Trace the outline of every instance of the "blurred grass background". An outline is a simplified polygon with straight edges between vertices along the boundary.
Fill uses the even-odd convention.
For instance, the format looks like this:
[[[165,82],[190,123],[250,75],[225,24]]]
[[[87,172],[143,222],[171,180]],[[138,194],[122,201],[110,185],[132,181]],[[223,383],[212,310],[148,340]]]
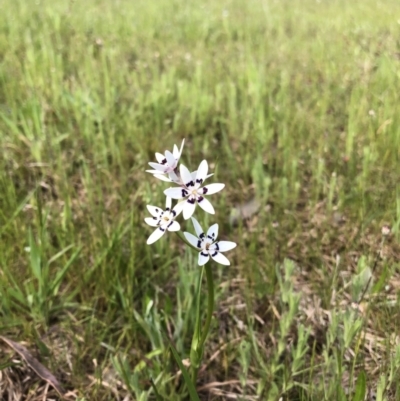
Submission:
[[[400,212],[399,162],[400,148],[400,4],[396,1],[293,0],[143,1],[41,1],[4,0],[0,9],[0,334],[27,344],[41,362],[57,375],[74,400],[155,400],[151,379],[166,400],[186,400],[188,396],[161,332],[166,331],[184,359],[188,356],[194,320],[193,289],[198,273],[195,255],[170,234],[150,247],[144,243],[152,230],[144,224],[145,204],[163,205],[165,185],[144,172],[156,151],[161,152],[186,139],[182,162],[194,170],[205,157],[215,172],[215,182],[224,182],[227,189],[211,198],[216,210],[215,217],[196,211],[203,224],[220,223],[220,236],[240,244],[230,255],[231,267],[215,266],[215,281],[219,285],[215,318],[198,384],[201,400],[353,400],[356,379],[367,378],[368,390],[381,400],[397,399],[400,361],[398,300]],[[0,347],[0,370],[4,397],[14,391],[33,395],[44,391],[38,379],[22,383],[9,363],[10,351]],[[232,215],[255,199],[259,211],[232,225]],[[387,223],[392,231],[383,239],[381,229]]]

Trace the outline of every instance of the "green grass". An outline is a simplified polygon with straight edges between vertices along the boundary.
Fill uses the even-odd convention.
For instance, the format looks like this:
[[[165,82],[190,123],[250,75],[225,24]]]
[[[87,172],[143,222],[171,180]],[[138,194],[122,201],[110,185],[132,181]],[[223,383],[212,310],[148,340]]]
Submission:
[[[363,383],[382,400],[400,399],[399,291],[400,185],[400,3],[394,0],[332,1],[291,0],[113,1],[5,0],[0,10],[0,335],[22,342],[81,400],[156,400],[152,380],[163,400],[188,400],[187,390],[163,334],[168,334],[182,358],[188,358],[195,319],[194,289],[198,275],[196,255],[171,234],[149,247],[145,243],[152,229],[145,225],[146,204],[163,205],[165,185],[144,172],[157,150],[162,152],[187,138],[182,161],[194,171],[204,157],[211,165],[217,182],[225,182],[226,190],[212,198],[217,213],[214,217],[197,210],[196,216],[205,224],[220,223],[220,237],[239,243],[230,254],[231,267],[214,266],[217,308],[197,384],[200,400],[362,400]],[[258,212],[237,225],[229,224],[234,208],[255,198],[262,204]],[[7,376],[21,390],[5,344],[0,349],[0,384]],[[38,380],[29,381],[30,394],[44,390]],[[381,227],[390,224],[391,234],[382,242]],[[0,386],[4,399],[11,390]]]

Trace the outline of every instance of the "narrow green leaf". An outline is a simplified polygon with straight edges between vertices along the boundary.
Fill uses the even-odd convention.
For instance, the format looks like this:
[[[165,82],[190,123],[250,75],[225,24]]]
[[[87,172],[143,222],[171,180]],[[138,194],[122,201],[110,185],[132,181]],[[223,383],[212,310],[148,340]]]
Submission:
[[[157,388],[152,378],[150,378],[150,382],[154,392],[157,401],[163,401],[163,400],[159,393],[158,392]]]
[[[352,401],[364,401],[366,392],[366,375],[364,371],[361,371],[357,379],[355,390],[355,393]]]
[[[372,288],[372,293],[375,294],[380,293],[386,283],[387,280],[390,273],[386,265],[384,267],[383,271],[378,280],[374,285]]]
[[[30,192],[29,193],[17,207],[12,215],[8,220],[6,223],[1,226],[0,227],[0,233],[1,233],[7,229],[8,227],[14,220],[24,208],[29,201],[31,197],[35,194],[37,188],[36,188]]]
[[[39,284],[39,291],[42,287],[43,281],[41,265],[41,257],[39,248],[34,239],[31,229],[30,228],[28,232],[29,240],[29,244],[30,250],[29,250],[31,270],[36,279],[38,280]]]
[[[201,332],[200,328],[201,314],[200,308],[201,298],[201,289],[202,279],[204,270],[204,266],[200,271],[197,289],[196,302],[196,316],[195,329],[193,335],[191,346],[190,359],[191,365],[197,369],[199,367],[201,360],[201,356],[203,352],[201,341]]]
[[[82,248],[80,247],[70,258],[65,265],[57,274],[54,280],[51,284],[50,291],[49,289],[50,294],[48,295],[56,295],[58,291],[58,288],[62,281],[65,275],[76,258],[79,254]],[[70,249],[70,246],[66,248]]]
[[[0,364],[0,371],[1,371],[7,368],[15,366],[17,366],[20,364],[12,362],[8,361],[9,362],[1,363]]]
[[[187,370],[183,364],[181,359],[177,351],[172,343],[168,337],[169,336],[165,336],[168,342],[174,357],[182,373],[185,383],[188,389],[191,401],[200,401],[200,400],[194,385]]]
[[[52,257],[49,260],[47,264],[49,265],[53,262],[59,258],[74,246],[74,244],[70,244],[70,245],[63,249]]]

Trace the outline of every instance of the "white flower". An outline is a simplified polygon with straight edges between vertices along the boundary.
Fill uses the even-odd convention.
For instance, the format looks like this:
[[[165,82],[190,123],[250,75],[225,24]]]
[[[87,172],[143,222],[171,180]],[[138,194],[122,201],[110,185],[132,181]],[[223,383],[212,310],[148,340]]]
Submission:
[[[197,237],[190,233],[184,231],[184,235],[190,244],[200,250],[198,261],[199,267],[205,264],[209,261],[210,257],[217,262],[224,265],[230,265],[229,261],[221,252],[228,251],[236,247],[236,243],[229,241],[216,241],[218,234],[218,224],[214,224],[208,229],[207,234],[204,233],[200,225],[196,219],[192,217],[192,221],[197,235]]]
[[[154,177],[167,182],[174,182],[179,181],[179,177],[177,175],[177,168],[179,160],[181,156],[184,144],[184,139],[181,145],[180,151],[176,145],[174,145],[173,152],[165,151],[165,155],[157,152],[155,155],[158,163],[153,162],[149,162],[149,165],[155,170],[145,170],[154,175]]]
[[[183,209],[183,215],[184,219],[188,219],[193,215],[197,202],[202,209],[211,214],[216,213],[212,205],[203,195],[210,195],[219,192],[224,188],[225,184],[217,183],[211,184],[200,188],[207,176],[208,168],[207,160],[204,160],[200,163],[195,179],[184,165],[180,164],[180,175],[182,186],[178,188],[170,188],[164,191],[164,194],[174,199],[188,198],[186,200],[181,202],[177,205],[179,209]]]
[[[171,211],[171,198],[167,197],[166,202],[166,207],[165,211],[160,208],[149,205],[146,206],[153,217],[145,218],[145,222],[149,225],[157,228],[150,236],[147,241],[149,245],[155,242],[165,234],[166,230],[171,231],[180,231],[180,225],[175,219],[180,212],[181,211],[176,210],[176,205]]]

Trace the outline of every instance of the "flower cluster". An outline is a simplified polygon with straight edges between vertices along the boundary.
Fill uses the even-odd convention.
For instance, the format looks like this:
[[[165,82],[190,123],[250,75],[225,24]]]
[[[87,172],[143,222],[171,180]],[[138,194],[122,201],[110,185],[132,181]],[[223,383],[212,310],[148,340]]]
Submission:
[[[166,182],[172,183],[177,186],[165,189],[166,201],[165,209],[150,205],[146,206],[152,216],[145,219],[146,224],[157,228],[147,240],[147,244],[152,244],[164,235],[166,231],[178,231],[182,228],[176,219],[181,212],[185,221],[191,217],[197,237],[185,231],[184,234],[186,240],[199,251],[198,265],[202,266],[209,261],[210,257],[217,262],[229,266],[229,261],[221,252],[227,251],[236,247],[236,243],[229,241],[217,241],[218,229],[218,224],[212,225],[205,234],[197,220],[192,217],[198,204],[204,211],[215,215],[214,208],[206,196],[214,194],[222,190],[226,186],[221,183],[216,183],[204,185],[205,180],[214,174],[208,174],[208,164],[206,160],[202,161],[196,171],[192,172],[182,164],[178,165],[181,157],[184,144],[184,139],[180,149],[175,145],[172,152],[167,150],[164,154],[159,153],[155,154],[157,162],[148,163],[154,169],[145,171],[151,173],[154,177]],[[179,201],[172,209],[172,199]]]

